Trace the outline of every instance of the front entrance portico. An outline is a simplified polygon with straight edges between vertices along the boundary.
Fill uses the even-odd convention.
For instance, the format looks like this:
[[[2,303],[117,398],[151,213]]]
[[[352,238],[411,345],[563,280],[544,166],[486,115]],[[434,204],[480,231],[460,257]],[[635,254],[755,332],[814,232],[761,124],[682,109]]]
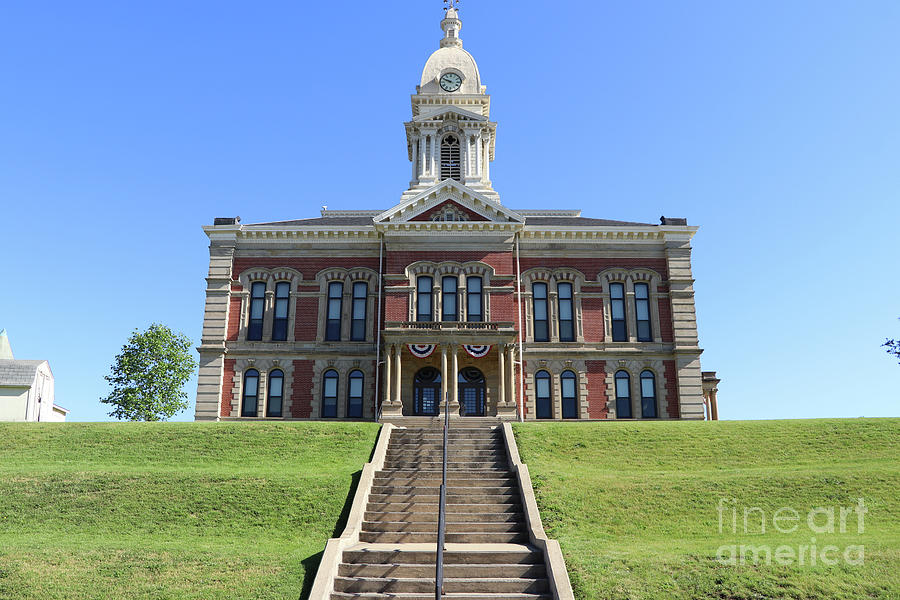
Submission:
[[[516,417],[514,344],[516,333],[511,323],[440,323],[388,323],[383,335],[386,343],[381,413],[383,417],[414,416],[437,416],[443,414],[445,397],[450,399],[450,417],[496,416],[510,418]]]

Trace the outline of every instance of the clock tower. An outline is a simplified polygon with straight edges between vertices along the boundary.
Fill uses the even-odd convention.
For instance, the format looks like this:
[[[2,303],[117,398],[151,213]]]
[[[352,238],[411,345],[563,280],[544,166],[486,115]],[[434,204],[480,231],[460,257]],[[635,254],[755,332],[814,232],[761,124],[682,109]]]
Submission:
[[[450,5],[441,24],[444,35],[439,48],[430,56],[425,65],[420,82],[411,98],[412,120],[405,124],[408,144],[408,157],[412,164],[412,177],[409,188],[402,196],[402,200],[407,200],[420,194],[448,179],[454,180],[490,201],[500,203],[499,196],[492,188],[489,166],[494,157],[496,124],[490,120],[490,98],[481,82],[480,75],[475,59],[464,48],[459,34],[462,27],[457,8]]]

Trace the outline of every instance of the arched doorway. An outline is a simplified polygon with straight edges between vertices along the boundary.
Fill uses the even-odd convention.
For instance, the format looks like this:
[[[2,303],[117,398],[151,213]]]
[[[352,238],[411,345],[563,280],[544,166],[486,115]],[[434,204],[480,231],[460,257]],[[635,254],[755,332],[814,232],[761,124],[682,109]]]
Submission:
[[[417,416],[433,416],[438,414],[440,401],[441,387],[441,376],[440,371],[433,367],[425,367],[418,371],[414,378],[413,393],[414,391],[413,408],[413,413]]]
[[[458,380],[459,388],[459,396],[458,400],[460,404],[463,416],[485,416],[486,410],[485,404],[486,394],[486,383],[484,375],[479,369],[472,367],[465,367],[459,371],[459,376]]]

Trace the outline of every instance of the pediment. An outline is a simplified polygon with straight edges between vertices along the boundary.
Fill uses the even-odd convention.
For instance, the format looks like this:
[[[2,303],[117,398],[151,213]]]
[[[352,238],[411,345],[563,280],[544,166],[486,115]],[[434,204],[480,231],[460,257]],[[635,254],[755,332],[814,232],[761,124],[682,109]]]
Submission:
[[[451,115],[456,119],[460,119],[479,122],[488,122],[488,117],[450,105],[437,107],[427,112],[420,114],[413,119],[413,123],[417,123],[445,118]]]
[[[375,217],[374,221],[376,225],[384,225],[414,222],[430,222],[434,221],[447,222],[442,219],[433,219],[435,213],[447,212],[453,214],[466,216],[459,221],[474,223],[507,223],[524,224],[524,217],[494,201],[454,180],[447,179],[425,190]]]

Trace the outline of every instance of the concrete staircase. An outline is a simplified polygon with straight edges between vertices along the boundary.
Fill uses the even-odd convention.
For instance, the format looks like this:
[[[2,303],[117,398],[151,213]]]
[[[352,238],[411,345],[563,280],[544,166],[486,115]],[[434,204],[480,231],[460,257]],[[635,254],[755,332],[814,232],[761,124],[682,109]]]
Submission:
[[[452,423],[449,438],[447,516],[444,597],[473,600],[552,600],[543,553],[528,544],[522,500],[515,475],[510,469],[502,432],[496,421],[466,419]],[[438,423],[423,423],[421,427],[398,428],[392,431],[383,470],[376,472],[359,536],[359,544],[343,552],[330,600],[361,599],[434,600],[434,581],[442,453],[442,431]]]

